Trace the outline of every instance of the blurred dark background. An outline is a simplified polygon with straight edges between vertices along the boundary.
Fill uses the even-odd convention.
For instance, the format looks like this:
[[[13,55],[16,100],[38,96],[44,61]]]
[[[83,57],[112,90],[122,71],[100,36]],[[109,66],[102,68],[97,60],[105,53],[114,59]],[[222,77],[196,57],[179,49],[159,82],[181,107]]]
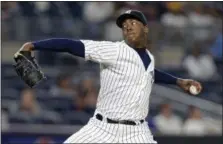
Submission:
[[[222,3],[218,2],[1,2],[1,61],[2,59],[1,68],[1,95],[2,129],[8,139],[14,137],[6,134],[16,133],[13,140],[15,141],[19,133],[35,132],[42,133],[57,133],[69,135],[77,130],[86,123],[93,114],[100,85],[99,65],[92,62],[87,62],[80,58],[74,57],[68,54],[62,54],[47,52],[36,52],[36,56],[42,69],[49,79],[33,90],[28,89],[16,74],[12,66],[12,56],[21,46],[24,42],[56,37],[63,37],[77,39],[85,39],[117,41],[122,40],[122,33],[115,23],[116,18],[123,12],[129,9],[136,9],[144,12],[149,22],[150,40],[153,53],[156,59],[156,67],[177,76],[185,78],[192,78],[201,81],[203,88],[203,92],[196,97],[186,94],[171,86],[155,85],[150,100],[150,110],[147,119],[152,132],[156,136],[189,136],[193,135],[202,136],[214,136],[222,135],[222,19]],[[53,141],[63,141],[61,139]]]

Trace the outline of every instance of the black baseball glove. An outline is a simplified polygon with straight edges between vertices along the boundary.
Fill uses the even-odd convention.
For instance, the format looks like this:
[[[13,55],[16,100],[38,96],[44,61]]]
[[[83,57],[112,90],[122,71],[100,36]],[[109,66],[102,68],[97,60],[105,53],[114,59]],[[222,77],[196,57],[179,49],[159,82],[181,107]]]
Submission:
[[[19,51],[14,55],[14,59],[16,63],[16,64],[12,65],[16,68],[15,69],[16,72],[27,85],[32,88],[38,85],[42,80],[46,80],[46,78],[37,63],[35,57],[33,57],[31,56],[31,52],[27,51]]]

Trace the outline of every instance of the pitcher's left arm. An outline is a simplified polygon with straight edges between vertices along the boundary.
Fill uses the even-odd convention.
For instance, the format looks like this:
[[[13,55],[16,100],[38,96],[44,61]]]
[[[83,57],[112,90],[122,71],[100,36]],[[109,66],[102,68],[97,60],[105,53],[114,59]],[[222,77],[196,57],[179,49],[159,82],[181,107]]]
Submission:
[[[198,91],[198,93],[200,93],[202,89],[202,86],[200,82],[190,79],[184,79],[173,76],[172,75],[157,69],[155,69],[155,83],[160,84],[171,84],[176,85],[178,86],[186,92],[189,92],[189,88],[193,85],[194,87],[195,85]]]

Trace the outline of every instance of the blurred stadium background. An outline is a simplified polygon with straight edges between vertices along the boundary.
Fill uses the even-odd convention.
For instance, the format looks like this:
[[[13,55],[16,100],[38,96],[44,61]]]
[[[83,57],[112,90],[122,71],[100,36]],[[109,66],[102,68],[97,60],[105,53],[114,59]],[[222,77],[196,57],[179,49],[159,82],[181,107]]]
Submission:
[[[144,12],[149,22],[151,48],[156,60],[156,67],[175,75],[186,78],[193,78],[202,82],[204,88],[202,93],[196,97],[186,94],[172,86],[155,85],[150,100],[150,110],[147,119],[152,132],[157,140],[164,138],[165,143],[174,143],[170,140],[178,137],[182,138],[180,141],[187,136],[197,136],[202,137],[203,142],[192,140],[189,142],[203,143],[208,142],[215,143],[215,139],[209,136],[218,136],[222,135],[222,21],[222,3],[218,2],[1,2],[1,69],[1,114],[2,142],[45,143],[52,141],[55,142],[61,142],[84,125],[93,114],[96,102],[97,94],[100,87],[99,72],[99,65],[95,63],[83,61],[82,59],[65,54],[36,52],[36,57],[48,79],[37,88],[33,90],[28,89],[16,74],[12,66],[12,56],[19,49],[23,43],[28,41],[56,37],[64,37],[78,39],[108,40],[115,41],[122,40],[121,30],[115,25],[115,20],[118,15],[128,9],[137,9]]]

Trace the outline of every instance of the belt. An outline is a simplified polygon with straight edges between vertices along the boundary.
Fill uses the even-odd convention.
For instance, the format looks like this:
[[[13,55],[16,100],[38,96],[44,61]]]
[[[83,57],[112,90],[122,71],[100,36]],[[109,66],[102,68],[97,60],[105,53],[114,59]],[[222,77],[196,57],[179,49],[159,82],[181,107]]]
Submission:
[[[107,123],[118,124],[132,125],[136,125],[138,124],[134,121],[127,120],[123,120],[117,121],[119,120],[114,120],[107,118],[106,117]],[[101,121],[104,119],[102,115],[100,114],[96,114],[96,118]],[[140,124],[144,122],[144,120],[140,120]]]

